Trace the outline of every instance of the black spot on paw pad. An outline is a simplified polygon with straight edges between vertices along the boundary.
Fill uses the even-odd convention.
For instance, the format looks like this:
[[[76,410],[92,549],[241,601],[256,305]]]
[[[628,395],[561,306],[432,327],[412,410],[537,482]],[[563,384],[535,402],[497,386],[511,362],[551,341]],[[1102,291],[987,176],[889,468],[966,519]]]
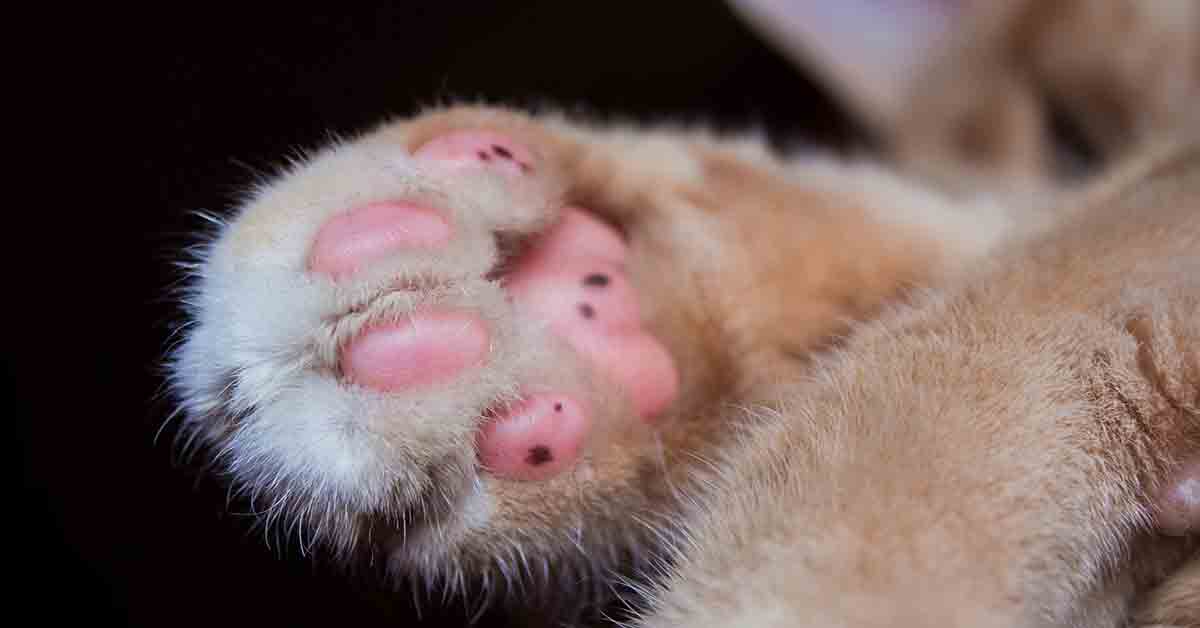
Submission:
[[[601,287],[607,286],[610,282],[610,279],[608,275],[600,273],[594,273],[586,276],[583,281],[584,285],[588,286]]]
[[[537,445],[530,449],[526,458],[526,462],[532,466],[539,466],[553,461],[553,456],[550,449],[543,445]]]

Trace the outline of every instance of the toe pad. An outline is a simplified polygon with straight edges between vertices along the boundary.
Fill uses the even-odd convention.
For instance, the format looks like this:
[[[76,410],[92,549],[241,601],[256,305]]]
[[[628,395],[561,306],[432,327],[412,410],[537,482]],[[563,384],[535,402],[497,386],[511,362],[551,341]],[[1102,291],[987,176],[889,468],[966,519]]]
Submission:
[[[541,394],[531,396],[504,413],[490,418],[480,431],[477,444],[480,463],[490,472],[498,477],[515,480],[544,480],[559,474],[575,465],[590,425],[590,420],[579,403],[564,395]]]

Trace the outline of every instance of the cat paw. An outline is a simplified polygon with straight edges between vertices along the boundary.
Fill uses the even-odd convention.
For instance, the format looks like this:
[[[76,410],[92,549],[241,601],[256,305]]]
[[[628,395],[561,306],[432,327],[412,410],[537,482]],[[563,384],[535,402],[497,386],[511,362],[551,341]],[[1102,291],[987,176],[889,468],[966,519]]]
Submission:
[[[630,251],[619,229],[587,209],[572,204],[564,164],[567,141],[521,117],[484,110],[448,111],[389,126],[354,142],[331,147],[261,189],[202,252],[188,301],[193,320],[171,366],[186,418],[186,432],[209,444],[234,481],[272,517],[282,517],[347,548],[364,536],[394,536],[409,557],[445,553],[473,535],[485,534],[513,511],[506,499],[547,499],[556,483],[578,485],[609,432],[646,425],[667,410],[679,394],[679,373],[665,345],[644,324],[640,296],[626,270]],[[552,488],[522,489],[521,484],[540,483]]]

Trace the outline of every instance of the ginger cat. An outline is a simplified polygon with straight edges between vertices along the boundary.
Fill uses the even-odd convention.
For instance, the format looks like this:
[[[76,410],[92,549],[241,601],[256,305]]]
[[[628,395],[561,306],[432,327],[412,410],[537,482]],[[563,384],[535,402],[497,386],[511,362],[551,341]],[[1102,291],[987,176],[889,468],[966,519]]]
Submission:
[[[186,437],[209,452],[272,524],[352,560],[380,559],[418,586],[509,604],[527,618],[570,622],[609,597],[620,573],[641,577],[642,625],[1144,625],[1199,622],[1200,430],[1200,159],[1194,142],[1147,150],[1167,127],[1186,134],[1182,102],[1200,90],[1165,89],[1168,113],[1138,117],[1120,134],[1089,117],[1090,99],[1063,105],[1111,167],[1103,179],[1076,190],[1053,165],[1054,144],[1021,96],[981,145],[959,142],[960,116],[928,116],[957,87],[940,68],[1008,47],[1024,18],[984,21],[975,5],[947,21],[914,16],[911,28],[942,24],[949,50],[979,45],[979,55],[928,50],[887,56],[897,81],[878,90],[826,56],[816,61],[890,150],[887,163],[772,154],[754,137],[719,137],[700,129],[599,126],[554,115],[472,107],[440,108],[327,148],[256,192],[198,253],[185,303],[192,321],[170,365]],[[1021,74],[1069,93],[1082,70]],[[995,37],[972,36],[983,24],[1006,24]]]

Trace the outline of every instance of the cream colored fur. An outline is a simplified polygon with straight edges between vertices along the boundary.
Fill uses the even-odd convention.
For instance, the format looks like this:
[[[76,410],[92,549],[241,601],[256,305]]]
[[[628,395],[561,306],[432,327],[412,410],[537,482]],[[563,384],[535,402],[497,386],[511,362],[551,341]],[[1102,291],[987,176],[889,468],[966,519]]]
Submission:
[[[738,446],[726,451],[679,531],[679,564],[658,594],[644,626],[1124,626],[1139,592],[1186,563],[1147,601],[1139,621],[1184,626],[1200,623],[1199,537],[1166,537],[1157,526],[1153,494],[1200,446],[1200,152],[1194,144],[1136,169],[1128,186],[1088,195],[1087,205],[1050,234],[1016,242],[980,271],[864,327],[807,382],[786,384],[758,409]]]
[[[1144,34],[1097,56],[1056,61],[1056,34],[1078,22],[1046,19],[1035,37],[1017,28],[1040,8],[1016,2],[1001,19],[970,18],[947,42],[876,94],[828,58],[830,80],[884,139],[891,161],[771,154],[761,139],[669,126],[599,125],[560,116],[471,107],[437,109],[320,150],[261,187],[198,248],[185,301],[190,321],[170,365],[186,441],[217,461],[271,527],[352,560],[381,559],[438,598],[447,589],[486,603],[500,597],[529,618],[571,621],[578,610],[608,599],[622,578],[651,603],[644,625],[1045,626],[1195,625],[1200,622],[1195,533],[1169,539],[1156,531],[1152,497],[1180,461],[1200,452],[1196,426],[1200,191],[1194,144],[1149,152],[1153,139],[1190,128],[1178,112],[1193,90],[1141,86],[1136,69],[1110,77],[1130,93],[1108,119],[1068,79],[1103,74],[1107,55],[1131,55],[1148,41]],[[564,204],[579,204],[619,227],[631,247],[630,271],[648,327],[665,343],[681,369],[681,398],[653,427],[630,421],[626,396],[509,300],[491,272],[551,224]],[[478,312],[493,339],[487,362],[434,389],[384,394],[346,383],[338,365],[339,349],[367,326],[435,304]],[[597,425],[574,471],[544,482],[506,482],[477,469],[474,439],[485,409],[568,384],[585,391]],[[455,235],[445,250],[398,254],[339,284],[306,272],[309,249],[324,221],[350,207],[394,198],[427,204],[448,216]],[[480,171],[450,174],[411,158],[414,148],[448,131],[475,127],[503,132],[539,153],[537,173],[516,184]],[[1059,90],[1110,161],[1129,163],[1078,190],[1060,180],[1029,91],[1044,82]],[[1161,28],[1171,50],[1192,51],[1187,20]],[[1045,60],[994,56],[1017,41],[1043,44]],[[1163,24],[1143,3],[1123,3],[1137,24]],[[980,152],[956,135],[979,121],[986,131]],[[1098,3],[1070,2],[1060,9],[1073,15],[1108,14]],[[1103,120],[1129,117],[1132,131],[1107,133]],[[1166,1],[1160,6],[1189,15],[1193,5]],[[1194,67],[1187,51],[1167,74]]]
[[[855,522],[883,523],[878,506],[910,518],[914,536],[879,537],[924,564],[921,581],[952,572],[944,586],[971,584],[972,540],[1003,532],[1016,548],[1039,522],[1065,527],[1107,526],[1051,550],[1097,567],[1071,575],[1059,563],[1046,568],[1065,589],[1030,606],[1068,625],[1096,584],[1100,567],[1122,564],[1124,544],[1148,519],[1136,508],[1123,520],[1045,507],[995,532],[985,518],[1043,486],[1017,483],[993,499],[964,500],[982,510],[947,531],[929,525],[930,510],[977,490],[976,473],[997,482],[1015,467],[1047,480],[1076,453],[1044,430],[999,455],[988,439],[971,440],[972,413],[993,408],[999,419],[1089,418],[1079,404],[1049,402],[1076,343],[1101,342],[1089,336],[1055,336],[1056,313],[1084,323],[1122,305],[1115,288],[1075,289],[1067,277],[1039,299],[1079,299],[1083,312],[995,289],[971,308],[958,307],[950,296],[924,296],[929,311],[908,308],[863,332],[848,332],[911,294],[962,281],[1000,247],[1032,273],[1041,268],[1021,242],[1047,232],[1057,220],[1092,210],[1011,207],[984,196],[974,205],[942,196],[871,166],[811,156],[795,162],[774,161],[754,144],[691,131],[593,127],[493,110],[463,108],[389,125],[359,140],[326,150],[261,191],[218,235],[202,259],[191,299],[195,323],[177,354],[174,376],[191,432],[212,447],[239,487],[258,501],[269,520],[303,529],[303,538],[344,551],[365,546],[385,553],[397,571],[422,577],[431,585],[511,592],[519,580],[553,592],[584,573],[597,580],[636,551],[649,571],[658,563],[651,548],[694,543],[659,622],[725,607],[707,594],[688,598],[689,577],[711,558],[729,575],[762,537],[785,545],[766,554],[805,556],[815,542],[832,561],[854,559],[866,547]],[[593,435],[577,471],[543,483],[502,481],[477,471],[472,437],[484,408],[513,398],[517,390],[588,381],[602,424],[628,425],[622,393],[593,378],[567,348],[510,305],[485,274],[499,261],[494,235],[529,237],[568,202],[595,208],[629,235],[633,275],[652,327],[682,364],[684,398],[657,428],[625,428]],[[402,316],[424,303],[447,303],[480,311],[496,333],[487,364],[432,392],[383,394],[344,384],[338,376],[337,347],[371,321]],[[448,212],[457,240],[441,255],[401,255],[351,282],[338,284],[305,273],[305,252],[320,225],[342,207],[391,198],[418,199]],[[484,173],[454,178],[423,170],[406,156],[415,144],[452,128],[496,128],[539,148],[549,167],[525,184],[506,186]],[[898,349],[888,344],[916,321],[962,311],[969,333]],[[1022,570],[1029,552],[1000,551],[981,578],[1003,577],[1008,588],[1045,585]],[[705,496],[704,518],[680,507],[697,499],[693,477],[722,460],[714,485],[725,486],[746,466],[750,483]],[[779,385],[818,374],[837,394],[842,421],[813,406],[823,387],[779,393]],[[1187,212],[1155,253],[1195,267]],[[803,612],[853,582],[824,579],[778,612]],[[791,587],[805,580],[755,557],[739,583],[761,578]],[[1114,622],[1142,589],[1131,586],[1097,598]],[[899,592],[862,580],[882,613],[897,606]],[[738,614],[774,591],[765,583],[731,599]],[[845,367],[815,358],[850,334]],[[951,479],[930,489],[931,457],[921,447],[954,454],[931,477]],[[1140,504],[1137,486],[1093,502]],[[1026,393],[1024,378],[995,391],[998,376],[1034,377],[1040,388]],[[1138,307],[1175,304],[1161,292],[1145,292]],[[845,485],[847,505],[822,492]],[[930,372],[934,388],[922,388],[917,366]],[[832,461],[803,452],[832,446]],[[950,599],[928,590],[927,608]],[[968,285],[1004,285],[985,274]],[[1052,348],[1057,361],[1039,365],[1036,358]],[[923,403],[936,403],[937,417],[925,419]],[[1115,183],[1084,198],[1117,194]],[[1062,477],[1060,491],[1087,483]],[[981,341],[979,327],[1004,323]],[[736,541],[719,534],[745,524]],[[1014,341],[1036,331],[1032,347]],[[576,591],[584,602],[603,594]],[[972,401],[946,405],[938,396]],[[882,469],[862,460],[889,461]]]
[[[624,546],[647,532],[626,519],[607,530],[591,521],[632,498],[652,517],[663,504],[662,488],[628,475],[641,459],[660,464],[662,434],[597,435],[581,471],[534,490],[477,475],[472,437],[482,409],[515,398],[518,386],[551,389],[560,378],[586,379],[572,354],[529,317],[522,317],[484,275],[499,262],[494,233],[517,238],[537,231],[568,201],[601,208],[632,236],[634,277],[643,290],[647,315],[685,361],[684,402],[666,429],[718,418],[701,400],[737,402],[740,389],[759,379],[756,370],[780,359],[778,345],[802,354],[889,300],[905,284],[955,274],[1021,223],[984,200],[979,209],[960,206],[867,164],[839,164],[825,157],[792,163],[778,162],[752,140],[724,140],[700,131],[589,127],[550,117],[535,122],[508,112],[462,109],[383,127],[359,140],[325,149],[257,193],[202,252],[188,303],[195,321],[173,364],[189,435],[209,445],[271,523],[304,529],[304,537],[348,552],[368,530],[374,538],[400,536],[393,554],[401,569],[419,568],[433,581],[490,561],[499,552],[518,562],[531,536],[547,547],[540,561],[565,553],[591,570],[595,547]],[[369,323],[400,317],[427,303],[479,310],[493,329],[488,365],[434,392],[383,394],[344,385],[338,376],[337,348]],[[347,284],[312,276],[305,271],[307,249],[321,223],[345,207],[394,198],[424,202],[448,212],[457,236],[446,251],[397,255]],[[505,130],[547,153],[547,168],[523,185],[505,186],[485,173],[456,178],[424,170],[407,156],[411,145],[448,128],[481,125]],[[821,288],[787,276],[803,260],[876,274],[870,285],[832,276],[820,280],[854,294],[852,300],[808,293]],[[774,187],[774,206],[743,198],[744,209],[720,204],[738,173],[709,174],[705,170],[749,167]],[[711,334],[731,363],[721,367],[730,390],[711,390],[707,350],[692,337]],[[554,516],[538,514],[539,530],[527,527],[528,508],[543,508],[548,494],[571,496],[596,492],[596,498],[563,504]],[[592,403],[613,413],[627,413],[619,395],[597,383]],[[795,320],[793,329],[772,329],[762,309]],[[789,197],[793,186],[821,199],[819,208]],[[582,538],[566,539],[548,523],[567,523]],[[779,275],[755,287],[739,279],[766,272]],[[743,237],[757,238],[758,253],[748,252]],[[805,238],[817,244],[810,250],[792,251]],[[671,437],[686,443],[694,437],[684,432]],[[607,452],[610,438],[621,448]]]

